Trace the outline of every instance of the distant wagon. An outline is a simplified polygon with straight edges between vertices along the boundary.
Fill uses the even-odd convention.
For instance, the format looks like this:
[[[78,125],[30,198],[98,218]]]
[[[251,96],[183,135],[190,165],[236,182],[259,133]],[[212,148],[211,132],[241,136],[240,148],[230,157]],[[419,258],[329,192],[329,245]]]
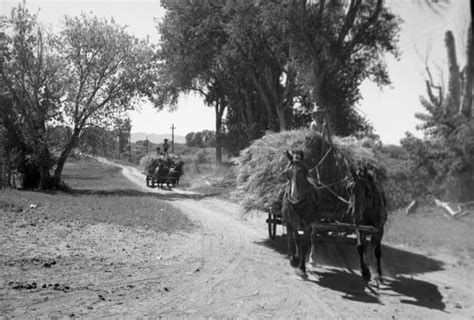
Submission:
[[[183,173],[183,168],[184,162],[180,158],[173,156],[165,158],[153,158],[145,169],[144,173],[146,176],[145,180],[148,187],[153,187],[157,186],[162,187],[165,185],[170,189],[174,187],[179,185],[179,180]]]

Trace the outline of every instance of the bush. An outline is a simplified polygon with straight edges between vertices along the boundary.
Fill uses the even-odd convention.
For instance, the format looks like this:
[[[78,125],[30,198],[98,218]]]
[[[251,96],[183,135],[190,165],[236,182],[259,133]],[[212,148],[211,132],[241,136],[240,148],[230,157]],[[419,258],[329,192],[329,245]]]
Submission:
[[[449,144],[445,141],[441,139],[419,139],[409,134],[402,141],[402,146],[406,151],[409,158],[408,165],[411,177],[413,181],[421,186],[417,196],[425,198],[431,195],[451,201],[469,201],[474,200],[474,195],[472,187],[474,184],[474,165],[472,161],[474,157],[474,142],[471,146],[466,141],[465,145],[455,142]],[[474,138],[474,128],[472,134]]]
[[[204,164],[208,162],[206,158],[207,154],[205,150],[202,150],[196,154],[196,160],[197,164]]]

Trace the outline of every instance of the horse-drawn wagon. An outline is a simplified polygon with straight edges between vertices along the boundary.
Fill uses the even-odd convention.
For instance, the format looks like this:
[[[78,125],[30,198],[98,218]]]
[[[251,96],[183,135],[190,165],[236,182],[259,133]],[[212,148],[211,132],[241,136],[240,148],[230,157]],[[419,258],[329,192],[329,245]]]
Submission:
[[[352,146],[348,148],[335,144],[330,144],[319,136],[306,131],[293,133],[284,133],[277,137],[278,141],[273,136],[265,137],[243,153],[240,176],[242,189],[252,192],[244,204],[251,209],[264,209],[268,215],[267,221],[270,239],[275,239],[277,225],[283,225],[286,229],[286,236],[291,264],[301,276],[306,276],[306,258],[312,248],[322,241],[332,240],[353,241],[357,243],[362,275],[367,282],[371,276],[365,257],[366,244],[370,241],[374,246],[374,252],[377,262],[378,280],[382,277],[381,262],[381,242],[387,217],[385,198],[381,184],[384,174],[383,169],[378,166],[377,161],[368,154],[362,154],[363,150],[357,150]],[[283,141],[290,148],[299,147],[299,151],[282,153]],[[265,185],[259,186],[257,181],[264,181]],[[262,205],[262,199],[272,200]],[[262,161],[268,161],[264,165],[258,166]],[[280,156],[274,154],[277,150],[281,152]]]
[[[178,158],[169,156],[171,157],[152,159],[152,160],[144,173],[146,176],[145,180],[148,187],[153,187],[157,186],[162,187],[165,185],[170,189],[175,186],[179,185],[179,181],[181,176],[183,172],[183,161]]]

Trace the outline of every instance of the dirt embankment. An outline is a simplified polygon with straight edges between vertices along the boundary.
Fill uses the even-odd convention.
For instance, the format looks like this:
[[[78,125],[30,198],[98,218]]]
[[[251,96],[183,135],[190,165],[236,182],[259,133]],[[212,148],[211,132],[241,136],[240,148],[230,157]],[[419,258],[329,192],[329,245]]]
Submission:
[[[143,176],[135,169],[123,166],[124,174],[141,189],[168,195],[169,202],[179,208],[200,225],[197,232],[169,235],[143,230],[130,230],[112,225],[102,224],[86,228],[41,222],[33,226],[19,223],[1,228],[2,258],[7,274],[2,276],[1,291],[1,310],[4,315],[28,318],[38,316],[133,317],[248,318],[377,318],[392,319],[397,318],[468,319],[473,314],[472,261],[460,260],[447,254],[431,256],[422,250],[416,251],[392,244],[383,247],[383,265],[387,280],[385,285],[371,291],[366,289],[359,274],[356,248],[347,244],[323,243],[318,247],[317,265],[311,267],[308,281],[303,281],[295,275],[286,258],[286,244],[280,228],[275,242],[268,239],[264,216],[257,213],[243,217],[237,205],[210,197],[206,197],[178,190],[170,191],[145,188]],[[55,257],[56,265],[47,265],[53,261],[46,259],[32,263],[23,259],[33,256]],[[12,260],[20,245],[23,256]],[[32,279],[36,279],[36,288],[20,288],[31,284]],[[39,247],[46,251],[35,255],[31,253]]]

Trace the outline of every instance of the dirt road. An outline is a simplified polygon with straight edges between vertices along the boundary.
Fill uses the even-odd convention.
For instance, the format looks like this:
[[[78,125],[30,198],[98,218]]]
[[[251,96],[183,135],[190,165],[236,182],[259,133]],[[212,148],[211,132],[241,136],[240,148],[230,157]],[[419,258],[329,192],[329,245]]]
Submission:
[[[356,250],[352,245],[345,244],[323,243],[319,245],[317,265],[309,267],[309,279],[304,281],[297,277],[286,259],[286,243],[280,227],[276,241],[269,240],[264,216],[258,213],[243,215],[237,205],[211,197],[207,197],[177,189],[171,191],[147,188],[142,174],[132,167],[122,166],[124,175],[144,191],[161,193],[160,197],[179,208],[199,225],[198,231],[191,233],[165,234],[144,230],[133,230],[110,224],[99,224],[83,227],[72,223],[62,224],[39,220],[32,224],[19,223],[0,229],[0,241],[5,252],[42,250],[15,260],[6,260],[5,276],[0,279],[17,279],[17,282],[0,283],[0,316],[20,318],[52,317],[109,318],[260,318],[380,319],[470,319],[474,312],[473,263],[446,254],[431,256],[423,250],[410,249],[391,244],[383,247],[383,265],[386,276],[386,284],[373,291],[366,289],[359,274]],[[36,257],[56,257],[42,260]]]
[[[463,265],[458,265],[455,258],[448,256],[434,258],[393,246],[384,246],[384,265],[387,276],[387,284],[372,292],[366,289],[359,275],[355,248],[351,245],[323,243],[318,250],[318,265],[312,267],[309,280],[303,281],[295,275],[286,258],[286,244],[283,237],[278,237],[276,241],[269,241],[263,216],[257,214],[243,218],[237,205],[212,198],[184,198],[174,200],[174,204],[203,226],[198,240],[182,248],[189,272],[164,299],[153,300],[141,309],[145,315],[171,317],[197,317],[306,318],[403,318],[443,319],[450,318],[467,318],[474,313],[473,304],[472,272]],[[143,177],[137,170],[124,166],[123,173],[140,187],[144,188]],[[156,192],[170,192],[156,189]]]

